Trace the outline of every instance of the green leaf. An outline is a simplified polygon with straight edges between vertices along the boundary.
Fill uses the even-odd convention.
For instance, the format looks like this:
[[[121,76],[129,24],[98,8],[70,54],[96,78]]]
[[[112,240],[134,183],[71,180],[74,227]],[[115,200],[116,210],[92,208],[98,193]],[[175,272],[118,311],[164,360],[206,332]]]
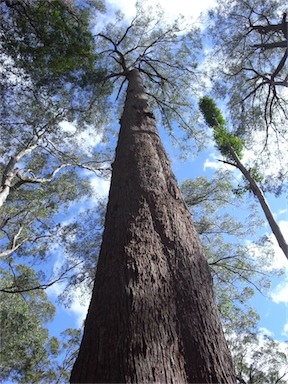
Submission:
[[[243,156],[244,142],[240,138],[228,132],[229,131],[225,128],[226,122],[221,112],[217,107],[215,103],[210,97],[204,96],[199,102],[199,106],[202,113],[208,126],[213,128],[214,137],[218,148],[225,158],[232,159],[231,155],[229,151],[229,145],[233,148],[240,160]]]

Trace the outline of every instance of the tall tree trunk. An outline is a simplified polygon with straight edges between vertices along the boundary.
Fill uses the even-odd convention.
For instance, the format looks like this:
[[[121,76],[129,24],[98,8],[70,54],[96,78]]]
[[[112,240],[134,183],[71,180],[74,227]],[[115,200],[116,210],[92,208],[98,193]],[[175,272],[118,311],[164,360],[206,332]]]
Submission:
[[[223,335],[213,294],[211,274],[188,210],[185,206],[157,131],[154,117],[149,108],[140,73],[134,69],[127,74],[128,88],[114,164],[102,246],[97,269],[94,289],[85,325],[84,334],[79,353],[71,374],[71,383],[220,383],[231,384],[236,382],[229,352]]]

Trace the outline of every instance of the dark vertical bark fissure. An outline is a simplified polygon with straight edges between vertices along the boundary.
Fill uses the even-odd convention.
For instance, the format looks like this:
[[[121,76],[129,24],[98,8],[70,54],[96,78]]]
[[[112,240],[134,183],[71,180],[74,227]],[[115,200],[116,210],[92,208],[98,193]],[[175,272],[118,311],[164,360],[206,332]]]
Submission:
[[[149,108],[140,73],[135,69],[127,74],[128,88],[114,164],[101,251],[98,263],[93,293],[85,325],[84,334],[78,357],[73,368],[71,383],[220,383],[231,384],[236,382],[230,357],[221,327],[212,289],[212,278],[197,235],[171,169],[170,163],[159,138],[154,117]]]

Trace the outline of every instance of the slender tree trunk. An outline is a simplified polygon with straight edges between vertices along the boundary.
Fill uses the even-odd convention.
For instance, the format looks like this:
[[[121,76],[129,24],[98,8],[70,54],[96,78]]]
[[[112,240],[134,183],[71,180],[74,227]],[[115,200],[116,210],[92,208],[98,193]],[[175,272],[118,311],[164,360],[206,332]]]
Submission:
[[[26,155],[27,155],[32,151],[38,146],[42,135],[39,135],[39,136],[35,143],[21,150],[15,155],[11,157],[3,172],[2,178],[0,186],[0,208],[1,208],[7,199],[10,193],[12,185],[13,179],[15,178],[17,171],[17,169],[15,169],[16,164]]]
[[[230,356],[223,334],[213,294],[211,274],[188,210],[184,203],[156,128],[154,116],[149,109],[140,73],[135,69],[127,74],[128,88],[114,164],[102,246],[97,269],[94,289],[85,325],[84,334],[78,357],[72,370],[71,383],[220,383],[231,384],[236,382]]]
[[[280,228],[277,223],[266,200],[263,192],[249,172],[243,164],[230,144],[228,146],[231,155],[235,163],[234,165],[237,167],[249,183],[252,191],[258,199],[264,213],[272,231],[277,241],[279,246],[282,250],[286,257],[288,258],[288,245],[282,233]]]

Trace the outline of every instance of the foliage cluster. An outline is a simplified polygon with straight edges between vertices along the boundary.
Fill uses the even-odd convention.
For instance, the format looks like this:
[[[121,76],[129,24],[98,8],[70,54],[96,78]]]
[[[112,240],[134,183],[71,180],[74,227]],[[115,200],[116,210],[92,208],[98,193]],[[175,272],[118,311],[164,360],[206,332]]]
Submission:
[[[288,370],[288,352],[287,343],[281,343],[272,339],[272,337],[259,332],[259,335],[254,334],[247,337],[247,335],[239,335],[232,337],[228,340],[233,356],[238,382],[247,384],[260,383],[284,384],[287,382]]]
[[[58,86],[63,85],[63,81],[87,81],[87,75],[93,71],[95,59],[93,40],[92,34],[89,29],[89,23],[87,11],[78,8],[76,12],[65,0],[53,1],[34,1],[26,0],[21,2],[12,0],[1,2],[1,10],[5,16],[1,20],[1,49],[5,51],[7,56],[19,67],[30,73],[38,86],[51,83],[58,83]]]
[[[206,121],[207,125],[213,128],[214,137],[218,148],[225,158],[231,159],[231,154],[229,150],[229,145],[233,148],[235,152],[240,159],[243,157],[243,152],[244,144],[242,140],[238,137],[230,133],[225,126],[226,122],[221,112],[217,107],[213,100],[207,96],[205,96],[200,100],[199,105],[200,109]]]
[[[0,269],[1,282],[0,287],[0,298],[1,306],[0,310],[1,338],[0,373],[0,381],[9,380],[21,383],[52,383],[67,382],[72,365],[80,343],[81,331],[68,328],[60,334],[60,339],[54,336],[50,337],[46,324],[52,321],[55,314],[55,307],[48,299],[47,295],[43,289],[34,289],[41,286],[39,279],[42,273],[37,273],[31,268],[19,264],[16,270],[8,270]]]
[[[106,204],[100,201],[92,210],[84,211],[64,225],[57,214],[62,214],[78,201],[84,202],[91,194],[86,176],[87,169],[101,176],[109,174],[110,153],[101,152],[94,144],[107,130],[111,91],[116,90],[119,96],[126,79],[127,70],[136,66],[145,78],[147,93],[152,103],[159,110],[156,114],[172,135],[175,122],[199,144],[205,142],[203,132],[197,131],[192,95],[197,91],[197,61],[201,46],[198,29],[191,27],[187,33],[176,23],[166,26],[152,15],[139,8],[139,14],[128,27],[120,25],[121,16],[115,24],[110,24],[96,36],[92,36],[89,23],[90,2],[79,2],[76,8],[68,1],[0,1],[1,65],[0,138],[4,145],[0,155],[0,170],[3,176],[0,188],[0,194],[9,187],[1,208],[0,225],[0,251],[4,266],[1,270],[0,301],[2,352],[0,378],[4,381],[8,378],[21,382],[59,382],[67,380],[80,338],[80,331],[67,329],[61,341],[49,335],[45,324],[53,318],[54,309],[43,290],[51,283],[46,281],[44,260],[50,255],[52,243],[63,247],[63,262],[55,281],[69,280],[60,298],[68,304],[79,287],[81,294],[91,292],[101,239]],[[231,180],[221,174],[214,179],[199,178],[193,181],[187,180],[182,187],[185,200],[191,211],[202,240],[213,275],[218,305],[227,334],[245,335],[246,339],[236,346],[231,341],[237,369],[246,381],[252,368],[243,359],[246,347],[252,349],[258,341],[252,337],[259,316],[248,304],[256,289],[268,289],[269,277],[262,267],[263,254],[268,263],[274,255],[266,241],[260,244],[262,260],[251,257],[251,249],[242,242],[259,222],[255,216],[248,226],[230,215],[236,207],[243,206],[243,199],[236,201]],[[245,15],[250,24],[251,31],[246,34],[247,23],[241,23],[241,32],[234,34],[233,41],[225,46],[225,54],[232,54],[230,72],[237,75],[230,85],[232,120],[241,128],[246,127],[243,122],[258,122],[265,125],[261,95],[254,98],[252,107],[246,104],[251,95],[247,87],[259,80],[259,72],[246,83],[248,73],[255,73],[256,69],[247,70],[244,66],[250,60],[258,71],[268,63],[277,70],[269,52],[264,52],[269,61],[255,60],[253,55],[260,50],[255,46],[242,61],[242,52],[249,44],[242,42],[253,36],[253,44],[258,41],[259,31],[253,29],[251,25],[265,20],[266,5],[262,2],[263,12],[255,20],[256,8],[248,2],[241,1],[241,9],[248,4]],[[208,125],[213,129],[215,141],[222,154],[231,161],[229,145],[241,159],[245,142],[227,130],[225,119],[211,98],[204,96],[199,105]],[[264,354],[276,351],[269,380],[279,368],[276,363],[288,357],[278,353],[278,345],[267,339],[266,347],[256,351],[252,358],[258,363],[253,366],[255,380],[264,380],[262,359]],[[236,29],[229,24],[228,0],[221,0],[215,22],[224,21],[219,31],[222,39],[228,43],[227,33]],[[277,104],[268,91],[269,104],[265,106],[265,113],[284,104],[284,97]],[[249,170],[256,181],[262,181],[255,166]],[[239,103],[245,104],[245,113],[239,113]],[[93,2],[97,10],[102,9],[100,2]],[[86,139],[86,148],[81,143],[82,134]],[[273,0],[273,11],[279,2]],[[28,268],[28,260],[33,268]]]

